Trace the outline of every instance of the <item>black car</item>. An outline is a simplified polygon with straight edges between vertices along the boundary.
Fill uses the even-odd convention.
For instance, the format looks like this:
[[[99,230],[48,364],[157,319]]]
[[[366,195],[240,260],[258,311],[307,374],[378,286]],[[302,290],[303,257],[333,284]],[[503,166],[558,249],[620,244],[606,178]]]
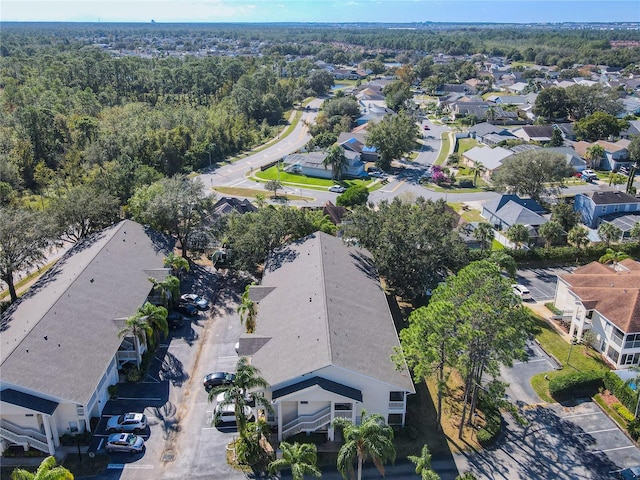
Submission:
[[[167,318],[167,322],[170,329],[175,329],[179,328],[183,325],[184,321],[184,317],[179,313],[175,312],[172,312],[168,314]]]
[[[227,385],[233,383],[235,379],[235,375],[231,373],[225,372],[215,372],[206,375],[203,380],[203,385],[208,392],[214,387],[222,385]]]
[[[180,302],[178,306],[176,308],[175,306],[175,311],[188,316],[197,316],[199,312],[198,308],[194,305],[192,303],[184,302]]]

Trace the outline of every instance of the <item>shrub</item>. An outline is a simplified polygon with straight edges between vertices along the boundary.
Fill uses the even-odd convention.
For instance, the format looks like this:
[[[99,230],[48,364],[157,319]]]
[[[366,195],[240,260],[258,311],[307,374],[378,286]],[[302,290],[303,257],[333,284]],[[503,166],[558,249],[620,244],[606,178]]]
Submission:
[[[635,411],[636,405],[638,398],[638,393],[634,392],[629,386],[614,373],[609,371],[604,376],[604,387],[608,390],[630,411]]]
[[[113,384],[113,385],[108,386],[108,391],[109,395],[113,397],[118,395],[118,386],[117,384]]]
[[[628,422],[632,421],[635,417],[634,416],[625,406],[620,403],[616,403],[612,405],[612,407],[624,420]]]
[[[637,441],[640,437],[640,417],[629,422],[627,426],[627,429],[630,435],[633,439]]]
[[[603,373],[595,371],[588,371],[586,372],[577,372],[552,378],[549,382],[549,392],[554,399],[559,400],[580,397],[590,397],[594,395],[603,384]]]
[[[463,179],[459,180],[459,187],[462,188],[472,188],[473,186],[473,181],[469,179]]]
[[[92,438],[92,433],[87,431],[75,434],[66,433],[60,436],[60,443],[64,446],[75,446],[79,444],[84,446],[90,445]]]
[[[336,202],[337,205],[347,207],[366,204],[368,199],[369,193],[368,189],[364,186],[360,185],[355,185],[350,187],[343,193],[337,197]]]
[[[142,374],[140,370],[135,366],[130,366],[126,371],[126,377],[128,382],[133,382],[131,383],[139,382],[142,378]]]

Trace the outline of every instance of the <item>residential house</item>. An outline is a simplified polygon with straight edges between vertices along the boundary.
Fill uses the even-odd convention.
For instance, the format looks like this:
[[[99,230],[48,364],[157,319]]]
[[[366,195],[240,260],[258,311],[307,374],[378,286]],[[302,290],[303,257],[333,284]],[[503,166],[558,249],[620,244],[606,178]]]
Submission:
[[[512,134],[528,142],[532,142],[533,141],[542,143],[546,143],[550,141],[553,133],[553,126],[549,125],[527,125],[514,130]]]
[[[573,123],[557,123],[552,126],[557,129],[561,132],[563,139],[574,141],[576,138],[573,128]]]
[[[333,73],[334,79],[339,80],[349,79],[350,80],[360,80],[365,79],[367,75],[365,71],[357,69],[334,69],[332,73]]]
[[[629,127],[620,133],[621,138],[630,140],[636,135],[640,135],[640,120],[630,120],[629,123]]]
[[[234,212],[242,214],[246,213],[255,212],[258,210],[249,200],[232,197],[222,197],[213,205],[213,214],[217,217],[228,215]]]
[[[576,172],[580,172],[587,168],[587,163],[573,148],[565,146],[559,147],[553,147],[545,148],[545,151],[557,153],[564,155],[568,166],[569,166]]]
[[[307,153],[296,153],[288,155],[283,158],[284,167],[285,171],[296,173],[311,177],[322,178],[328,179],[333,178],[333,169],[332,165],[324,163],[327,156],[327,152],[311,152]],[[358,178],[366,176],[364,165],[359,154],[353,151],[342,149],[347,161],[343,168],[343,177],[354,178]]]
[[[599,191],[577,194],[574,201],[574,210],[580,213],[584,224],[591,228],[598,228],[604,216],[616,214],[640,212],[640,199],[621,191],[615,190],[609,190],[607,191]]]
[[[267,420],[277,426],[278,440],[303,432],[325,432],[329,440],[334,440],[333,418],[344,417],[358,424],[363,411],[381,414],[390,425],[405,425],[407,396],[416,392],[410,374],[404,363],[398,369],[391,358],[400,347],[392,316],[370,254],[360,248],[348,246],[336,237],[317,232],[272,254],[267,263],[261,285],[251,288],[250,295],[258,304],[255,334],[242,334],[239,344],[239,354],[249,356],[252,365],[258,368],[269,386],[264,396],[273,403],[276,414]]]
[[[496,170],[502,166],[502,161],[514,154],[510,150],[499,147],[492,148],[484,146],[476,146],[465,152],[464,151],[462,160],[465,165],[470,166],[474,166],[477,162],[483,166],[485,170],[482,175],[485,180],[490,180],[490,178]]]
[[[493,146],[505,140],[518,138],[511,134],[511,132],[503,127],[500,127],[487,122],[483,122],[473,126],[469,130],[469,136],[486,145]]]
[[[109,397],[108,386],[118,383],[119,369],[128,364],[139,364],[146,345],[133,336],[118,336],[127,318],[133,315],[147,301],[152,289],[149,277],[162,282],[170,272],[163,265],[163,259],[173,250],[173,244],[164,236],[130,220],[125,220],[75,245],[20,299],[1,315],[0,352],[1,367],[0,386],[0,435],[2,446],[20,444],[26,449],[32,447],[52,455],[60,445],[61,434],[90,431],[92,418],[99,417]]]
[[[632,162],[630,161],[627,150],[630,140],[626,139],[621,139],[614,143],[602,140],[591,143],[584,141],[578,141],[573,146],[576,151],[581,157],[586,158],[588,149],[594,145],[600,145],[604,150],[604,156],[599,161],[595,161],[592,167],[604,170],[610,170],[617,171],[623,166],[630,167]]]
[[[640,365],[640,264],[634,260],[626,259],[612,266],[594,262],[576,269],[573,273],[559,275],[554,300],[555,307],[571,317],[570,336],[581,339],[586,330],[591,330],[596,340],[592,344],[617,370]]]
[[[623,111],[617,116],[620,118],[624,118],[625,116],[632,115],[630,116],[640,115],[640,98],[633,96],[629,96],[622,98]]]
[[[529,230],[529,236],[532,242],[537,242],[539,238],[538,228],[549,221],[544,215],[547,213],[541,205],[536,201],[532,199],[525,199],[513,194],[505,194],[496,199],[489,200],[483,205],[481,215],[498,230],[507,230],[511,225],[520,224],[527,226]]]
[[[364,133],[352,132],[342,132],[337,139],[337,144],[341,146],[345,150],[354,152],[360,155],[362,162],[374,162],[378,160],[378,156],[376,148],[371,146],[366,146],[366,137]]]

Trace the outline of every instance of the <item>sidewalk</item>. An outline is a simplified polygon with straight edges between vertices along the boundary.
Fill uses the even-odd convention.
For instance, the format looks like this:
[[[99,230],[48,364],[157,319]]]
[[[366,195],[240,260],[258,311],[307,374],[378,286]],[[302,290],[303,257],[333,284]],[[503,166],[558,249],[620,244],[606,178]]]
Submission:
[[[18,467],[39,466],[42,461],[47,455],[43,454],[43,457],[2,457],[1,462],[2,467]],[[56,452],[55,457],[58,465],[62,464],[64,458],[68,455],[78,455],[78,446],[61,446],[56,448]],[[80,446],[80,450],[83,457],[87,454],[88,446]]]
[[[554,321],[552,318],[554,314],[545,306],[545,302],[537,302],[533,303],[526,303],[525,305],[537,315],[541,318],[545,320],[549,325],[553,327],[556,332],[568,343],[570,343],[571,339],[568,333],[561,328],[557,321]]]

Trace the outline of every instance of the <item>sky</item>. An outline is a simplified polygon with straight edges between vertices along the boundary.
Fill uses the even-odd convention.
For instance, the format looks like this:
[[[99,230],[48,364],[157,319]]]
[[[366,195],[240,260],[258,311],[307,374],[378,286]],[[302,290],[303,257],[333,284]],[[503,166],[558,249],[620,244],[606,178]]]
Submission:
[[[640,0],[634,0],[157,0],[151,1],[137,0],[0,0],[0,21],[122,22],[205,22],[248,22],[252,23],[273,22],[389,22],[394,23],[417,22],[477,22],[520,23],[569,22],[640,22]]]

